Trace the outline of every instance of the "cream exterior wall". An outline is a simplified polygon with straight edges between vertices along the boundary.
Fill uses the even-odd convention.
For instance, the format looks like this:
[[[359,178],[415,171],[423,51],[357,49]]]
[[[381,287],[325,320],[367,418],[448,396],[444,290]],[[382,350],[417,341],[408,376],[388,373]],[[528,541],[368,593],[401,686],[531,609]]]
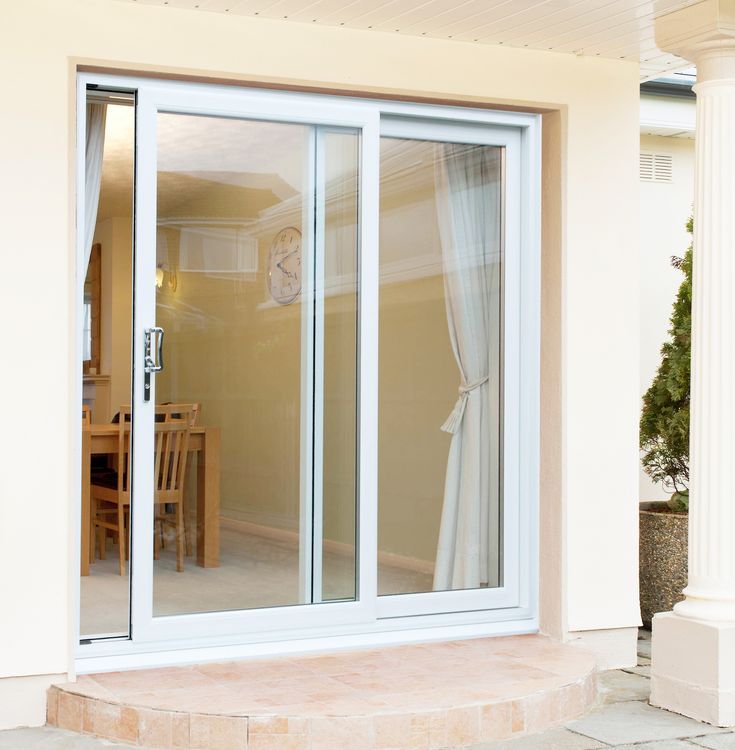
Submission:
[[[558,569],[543,596],[542,627],[555,632],[631,627],[637,624],[637,425],[639,396],[638,279],[637,217],[638,67],[633,63],[227,16],[92,0],[28,0],[5,8],[0,49],[4,94],[0,111],[4,272],[0,280],[0,299],[6,320],[4,348],[24,369],[5,369],[4,423],[15,425],[1,446],[5,469],[0,475],[0,584],[4,604],[0,627],[0,676],[48,674],[72,670],[78,561],[72,542],[78,522],[72,497],[78,490],[78,409],[69,399],[77,376],[74,343],[74,175],[75,67],[80,64],[331,87],[559,110],[557,137],[544,140],[561,148],[558,179],[562,191],[545,191],[546,211],[559,212],[559,219],[545,222],[555,233],[544,252],[561,252],[551,264],[560,272],[559,318],[543,321],[561,347],[552,378],[559,378],[559,410],[544,410],[542,432],[552,422],[561,462],[543,473],[551,483],[541,493],[559,498],[559,534],[545,535],[542,556]],[[41,423],[49,450],[42,453],[43,472],[38,471],[39,452],[30,450]],[[22,377],[23,391],[12,386]]]
[[[683,277],[682,273],[671,266],[671,256],[682,257],[691,240],[685,226],[692,213],[694,182],[694,140],[660,136],[641,136],[641,151],[670,154],[673,160],[672,183],[640,181],[641,219],[640,229],[641,267],[640,363],[641,397],[650,385],[660,364],[660,349],[666,339],[673,302]],[[641,468],[639,482],[639,497],[641,501],[666,499],[669,493],[649,478]],[[694,110],[694,100],[687,100],[687,104]]]

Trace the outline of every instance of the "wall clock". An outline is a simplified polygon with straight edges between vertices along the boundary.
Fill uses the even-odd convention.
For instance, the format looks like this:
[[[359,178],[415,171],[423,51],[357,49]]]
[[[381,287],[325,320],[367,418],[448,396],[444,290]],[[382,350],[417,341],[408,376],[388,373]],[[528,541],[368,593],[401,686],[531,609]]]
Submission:
[[[276,302],[284,305],[293,302],[300,293],[302,282],[302,234],[296,227],[287,227],[278,232],[272,243],[269,253],[268,268],[268,284],[271,295]]]

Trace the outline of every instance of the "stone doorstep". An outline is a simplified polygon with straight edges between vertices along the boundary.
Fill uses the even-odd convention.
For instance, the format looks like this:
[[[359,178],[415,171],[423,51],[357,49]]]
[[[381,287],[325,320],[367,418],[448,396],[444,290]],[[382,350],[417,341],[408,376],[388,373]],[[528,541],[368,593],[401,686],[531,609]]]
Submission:
[[[351,716],[259,716],[221,715],[129,706],[71,692],[56,686],[49,689],[47,723],[52,726],[113,741],[163,750],[310,750],[441,750],[447,748],[465,748],[476,744],[535,734],[580,717],[596,703],[596,683],[594,675],[590,674],[578,682],[505,701],[427,711]]]
[[[433,750],[464,747],[541,732],[584,715],[597,701],[597,684],[593,658],[575,647],[556,645],[541,636],[445,643],[396,651],[388,649],[317,656],[291,660],[254,661],[81,677],[78,682],[54,686],[48,690],[47,724],[116,742],[167,750]],[[308,691],[314,692],[299,703],[284,705],[284,697]],[[256,676],[263,670],[278,676],[270,683]],[[142,699],[134,692],[143,683],[148,691]],[[344,688],[345,694],[334,690],[335,684]],[[437,687],[427,691],[428,682]]]

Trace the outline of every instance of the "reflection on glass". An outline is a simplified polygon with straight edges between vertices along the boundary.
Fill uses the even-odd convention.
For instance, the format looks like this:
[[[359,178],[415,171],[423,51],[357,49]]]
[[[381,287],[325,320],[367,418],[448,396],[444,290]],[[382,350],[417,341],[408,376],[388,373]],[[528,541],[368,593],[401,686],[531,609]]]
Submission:
[[[501,411],[502,148],[385,138],[381,139],[380,213],[379,530],[379,591],[380,595],[502,586]]]
[[[125,504],[127,484],[126,462],[130,423],[120,432],[118,425],[111,422],[123,407],[131,404],[132,242],[134,124],[134,107],[97,101],[87,109],[87,126],[99,148],[98,152],[89,151],[87,173],[94,185],[99,184],[98,202],[93,201],[94,191],[89,192],[85,207],[88,211],[87,226],[93,228],[84,290],[83,345],[83,421],[83,483],[82,554],[87,553],[87,564],[83,560],[80,592],[80,634],[82,639],[128,635],[129,625],[129,548],[119,542],[127,539],[129,531],[129,502]],[[122,499],[122,535],[118,531],[118,499]]]
[[[158,118],[158,200],[156,324],[165,328],[164,369],[156,378],[157,412],[169,405],[169,415],[157,414],[158,425],[188,423],[189,449],[181,504],[156,498],[156,559],[154,565],[154,615],[270,607],[354,596],[355,482],[355,222],[356,135],[326,135],[324,165],[327,176],[326,257],[322,266],[315,263],[311,241],[316,190],[308,165],[315,152],[315,129],[309,126],[159,113]],[[323,438],[323,493],[312,502],[318,476],[313,461]],[[315,379],[317,328],[323,326],[323,383]],[[324,537],[324,555],[312,545],[320,527]],[[315,404],[323,402],[323,421]],[[319,267],[326,276],[317,284]]]
[[[358,180],[359,136],[351,132],[329,131],[323,135],[325,193],[324,344],[323,455],[323,485],[322,600],[352,599],[356,598],[356,514],[357,394],[357,308]]]

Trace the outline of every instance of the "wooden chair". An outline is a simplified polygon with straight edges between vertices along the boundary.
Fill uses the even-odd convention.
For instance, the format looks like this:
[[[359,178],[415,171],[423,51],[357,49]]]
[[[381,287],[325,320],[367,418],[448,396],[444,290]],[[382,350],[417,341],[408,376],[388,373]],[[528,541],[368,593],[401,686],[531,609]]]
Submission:
[[[118,434],[117,470],[111,472],[105,477],[91,477],[90,497],[92,522],[91,527],[91,547],[94,559],[95,539],[98,543],[100,559],[106,559],[106,546],[107,530],[114,531],[119,546],[119,575],[125,575],[125,561],[128,552],[127,547],[126,518],[130,503],[130,473],[129,469],[130,453],[130,432],[131,428],[130,407],[121,407],[119,414]]]
[[[88,404],[82,404],[82,422],[83,426],[87,426],[91,424],[91,410]]]
[[[175,507],[172,516],[164,513],[155,517],[156,524],[172,523],[175,527],[177,552],[177,571],[181,572],[184,568],[184,518],[183,507],[184,485],[190,430],[190,412],[167,411],[168,407],[164,407],[162,414],[171,416],[167,421],[157,421],[154,426],[154,504],[159,508],[168,505]],[[108,528],[118,535],[119,575],[125,575],[125,561],[128,556],[128,524],[130,501],[129,447],[130,443],[130,408],[123,407],[120,411],[118,436],[118,467],[115,487],[96,484],[91,485],[91,497],[93,505],[93,541],[96,532],[100,546],[100,557],[104,558],[105,533]],[[158,539],[154,528],[154,550],[158,553]]]
[[[181,415],[190,414],[190,424],[192,427],[198,424],[201,411],[201,405],[197,403],[182,404],[167,404],[156,407],[156,414],[165,413],[165,420],[168,421],[174,417],[181,418]],[[187,506],[187,499],[185,496],[184,507],[185,544],[186,556],[193,556],[193,530],[191,526],[192,513]],[[189,457],[187,457],[187,465],[185,468],[185,482],[188,472],[188,463]],[[159,411],[165,407],[165,412]]]

